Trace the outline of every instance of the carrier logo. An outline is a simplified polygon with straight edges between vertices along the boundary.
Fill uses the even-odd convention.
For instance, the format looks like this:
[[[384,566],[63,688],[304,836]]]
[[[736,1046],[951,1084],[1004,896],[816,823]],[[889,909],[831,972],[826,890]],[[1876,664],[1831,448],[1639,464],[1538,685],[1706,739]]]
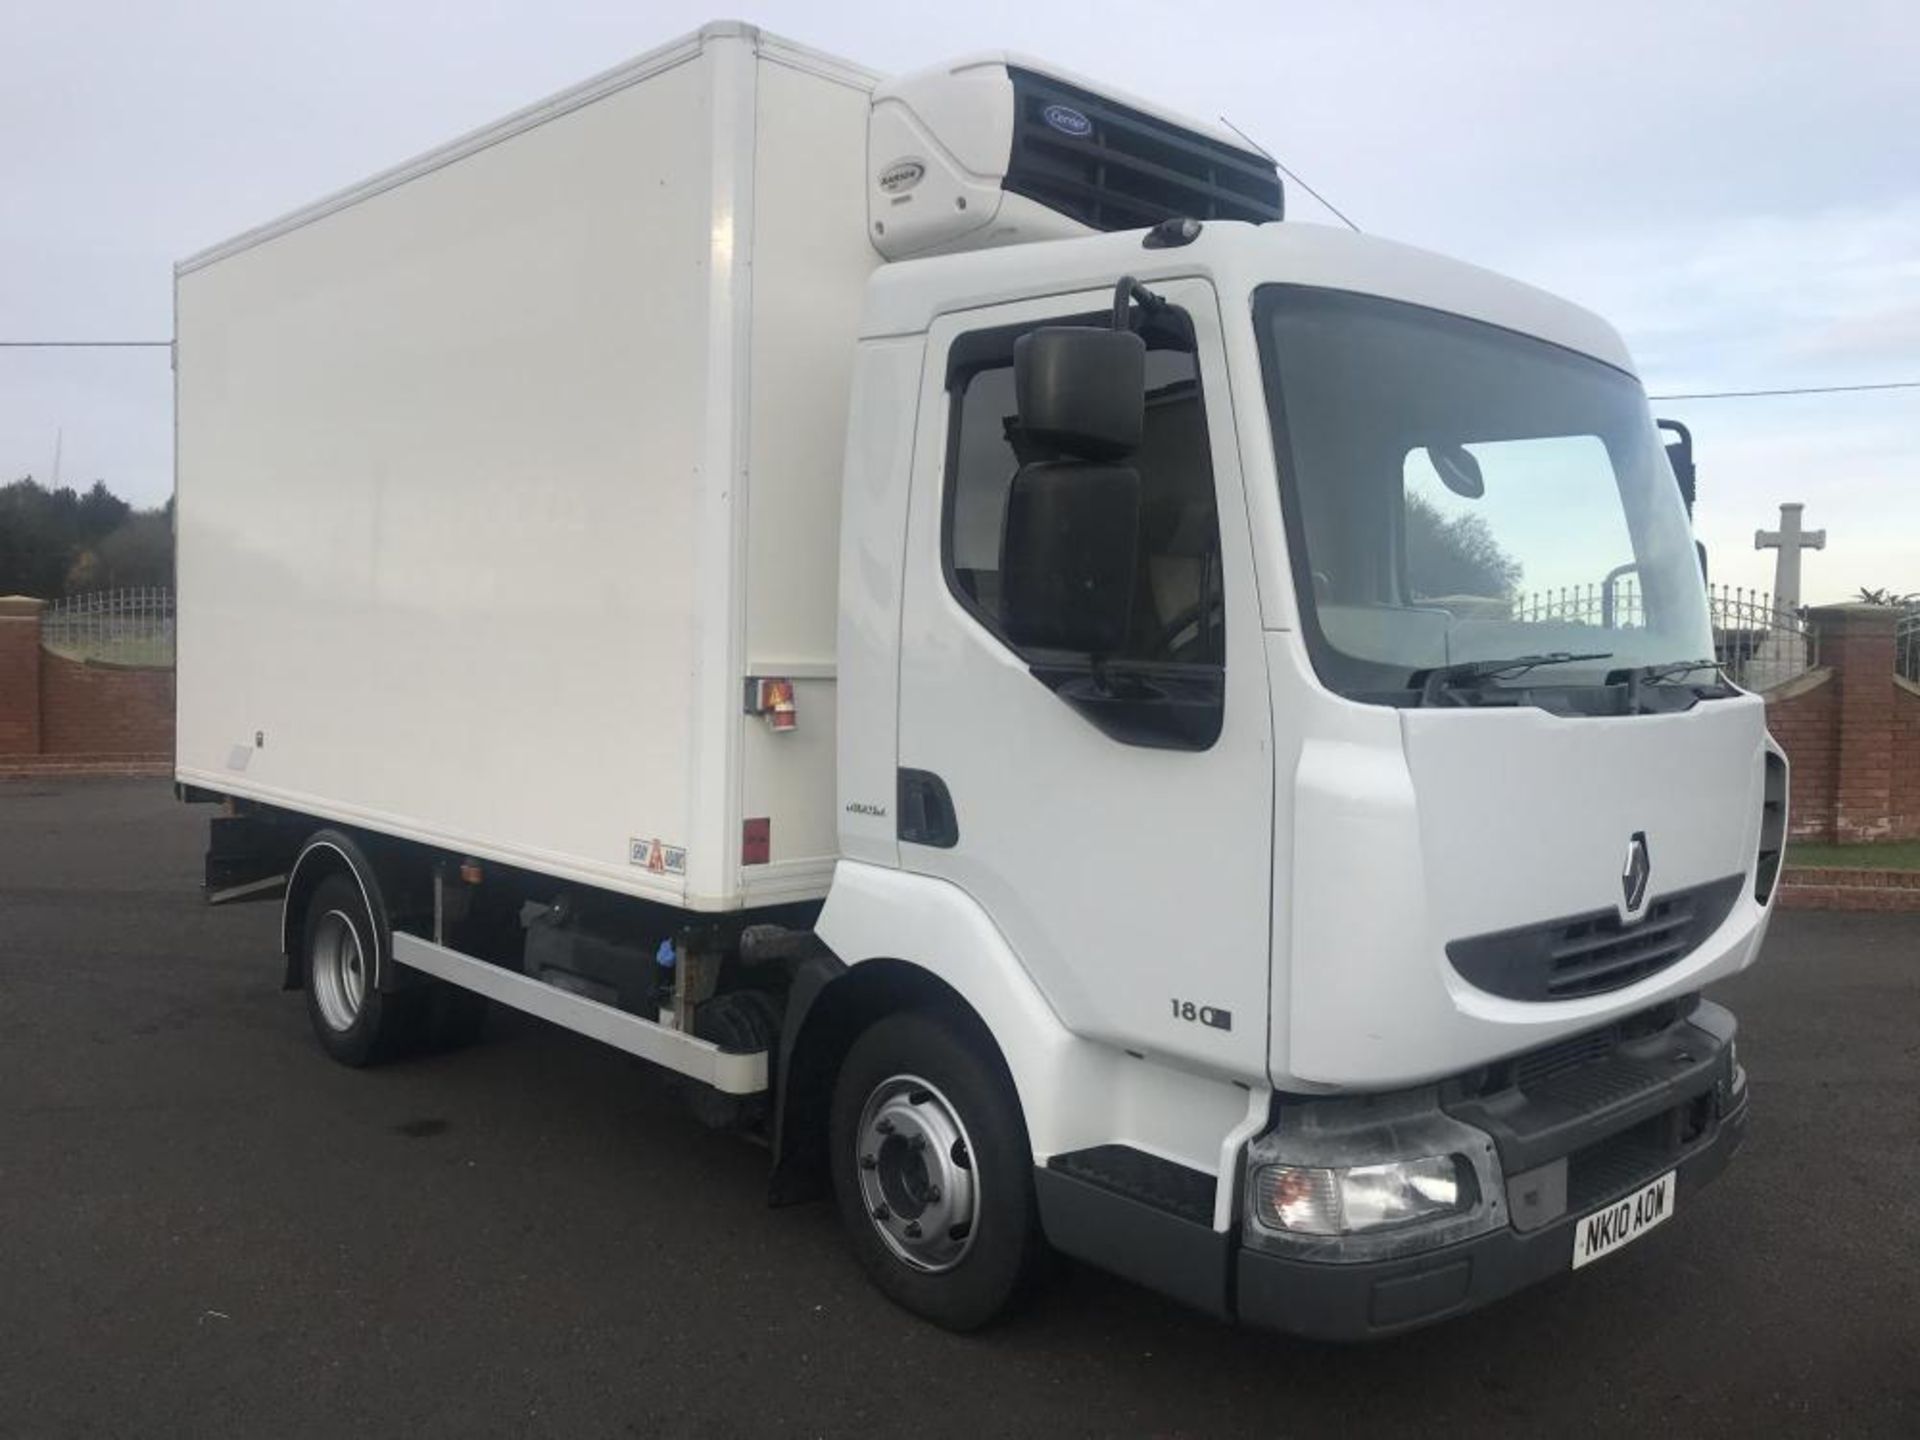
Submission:
[[[878,176],[877,183],[882,192],[891,195],[904,194],[918,185],[925,176],[926,166],[916,159],[902,159],[894,162],[883,169]]]
[[[1076,137],[1088,136],[1093,128],[1092,123],[1085,114],[1069,106],[1057,103],[1047,106],[1042,112],[1042,119],[1051,127],[1065,134]]]
[[[1644,908],[1647,899],[1651,870],[1648,842],[1644,832],[1634,832],[1630,839],[1622,871],[1623,908],[1626,918],[1636,918]]]

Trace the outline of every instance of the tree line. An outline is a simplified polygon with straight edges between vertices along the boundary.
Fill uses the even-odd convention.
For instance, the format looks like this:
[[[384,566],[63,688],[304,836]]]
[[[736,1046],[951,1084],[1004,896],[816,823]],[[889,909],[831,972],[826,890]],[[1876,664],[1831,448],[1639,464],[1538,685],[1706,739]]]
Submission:
[[[1504,597],[1513,594],[1522,580],[1522,564],[1500,546],[1484,516],[1467,512],[1447,517],[1428,497],[1410,491],[1405,498],[1406,550],[1412,594],[1429,597],[1460,596]]]
[[[137,510],[98,480],[83,493],[66,486],[50,490],[29,475],[0,487],[0,594],[23,594],[49,600],[93,590],[172,585],[173,562],[172,499],[157,509]]]

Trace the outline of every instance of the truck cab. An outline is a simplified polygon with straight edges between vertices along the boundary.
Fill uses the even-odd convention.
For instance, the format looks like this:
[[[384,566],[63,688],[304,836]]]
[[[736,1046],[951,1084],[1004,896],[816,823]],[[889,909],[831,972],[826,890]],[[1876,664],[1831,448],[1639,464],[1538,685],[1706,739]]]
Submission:
[[[891,264],[871,279],[854,379],[841,560],[839,781],[842,861],[819,931],[840,956],[949,953],[955,986],[981,1001],[1019,1091],[1055,1242],[1199,1303],[1329,1335],[1387,1331],[1477,1302],[1548,1264],[1565,1267],[1581,1215],[1676,1169],[1685,1195],[1738,1143],[1746,1112],[1730,1017],[1698,992],[1752,962],[1764,934],[1783,820],[1784,767],[1757,699],[1720,681],[1687,516],[1624,345],[1602,320],[1530,287],[1401,246],[1319,227],[1216,221]],[[1133,336],[1143,365],[1122,383],[1073,340]],[[1135,438],[1069,431],[1060,414],[1104,417],[1130,409]],[[1184,1216],[1140,1197],[1186,1195]]]

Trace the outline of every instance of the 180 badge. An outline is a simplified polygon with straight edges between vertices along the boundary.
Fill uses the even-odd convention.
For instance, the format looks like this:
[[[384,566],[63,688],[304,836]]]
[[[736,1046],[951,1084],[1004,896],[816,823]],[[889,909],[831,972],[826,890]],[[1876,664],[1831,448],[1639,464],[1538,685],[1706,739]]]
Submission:
[[[1171,1002],[1173,1017],[1179,1020],[1198,1023],[1221,1030],[1232,1030],[1232,1016],[1230,1010],[1212,1006],[1197,1004],[1193,1001],[1174,998]]]

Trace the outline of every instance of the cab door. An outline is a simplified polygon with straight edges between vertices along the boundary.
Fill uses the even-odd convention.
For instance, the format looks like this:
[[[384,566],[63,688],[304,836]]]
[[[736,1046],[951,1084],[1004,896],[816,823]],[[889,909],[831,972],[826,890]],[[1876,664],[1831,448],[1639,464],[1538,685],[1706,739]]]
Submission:
[[[1112,291],[1091,292],[946,316],[930,330],[909,509],[900,655],[900,865],[957,884],[988,912],[1065,1024],[1076,1033],[1249,1080],[1264,1073],[1267,1038],[1273,777],[1264,654],[1218,305],[1210,284],[1190,279],[1153,286],[1169,307],[1150,318],[1136,307],[1133,322],[1147,342],[1147,411],[1140,449],[1118,461],[1139,474],[1138,548],[1127,642],[1105,657],[1022,650],[1006,637],[1033,629],[1009,622],[999,571],[1013,474],[1033,453],[1014,415],[1012,349],[1020,334],[1044,324],[1110,325]],[[1091,705],[1089,687],[1140,703]]]

